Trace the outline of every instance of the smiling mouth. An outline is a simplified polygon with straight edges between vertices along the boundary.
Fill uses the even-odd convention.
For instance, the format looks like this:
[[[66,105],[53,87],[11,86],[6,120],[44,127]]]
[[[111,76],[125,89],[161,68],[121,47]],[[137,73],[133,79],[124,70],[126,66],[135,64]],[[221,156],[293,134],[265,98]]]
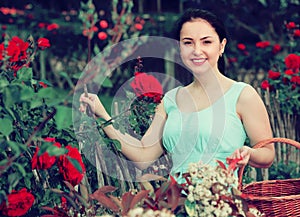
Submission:
[[[208,58],[203,58],[199,59],[192,59],[192,62],[196,64],[200,64],[204,63],[207,59]]]

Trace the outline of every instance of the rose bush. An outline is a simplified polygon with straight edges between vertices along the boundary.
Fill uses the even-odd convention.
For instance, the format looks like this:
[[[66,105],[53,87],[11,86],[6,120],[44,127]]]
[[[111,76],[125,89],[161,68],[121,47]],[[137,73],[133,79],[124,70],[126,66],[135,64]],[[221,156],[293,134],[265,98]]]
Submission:
[[[300,110],[300,106],[299,102],[300,98],[300,75],[299,71],[300,67],[300,55],[299,55],[293,53],[288,55],[282,60],[278,63],[273,63],[273,68],[268,71],[267,79],[263,80],[261,84],[261,88],[266,91],[268,90],[273,97],[276,98],[281,107],[282,111],[291,114],[298,113]]]
[[[71,182],[71,184],[76,185],[82,180],[85,169],[83,165],[82,158],[77,148],[70,146],[67,141],[74,141],[74,136],[72,132],[67,130],[71,122],[66,120],[71,118],[71,111],[70,104],[62,104],[68,101],[63,92],[59,92],[53,88],[49,82],[45,80],[40,80],[34,77],[33,73],[32,63],[41,52],[45,52],[45,48],[50,47],[50,42],[45,38],[39,38],[36,40],[30,35],[26,41],[17,36],[10,37],[7,33],[1,45],[1,53],[0,64],[1,68],[0,77],[0,108],[1,112],[0,119],[1,123],[0,130],[0,173],[1,177],[0,184],[0,212],[4,215],[8,216],[39,215],[41,206],[54,203],[60,199],[57,195],[51,192],[51,188],[55,188],[59,186],[63,189],[65,185],[64,180]],[[60,163],[64,168],[60,169]]]
[[[277,24],[271,23],[270,30],[258,35],[261,40],[256,40],[252,42],[244,43],[241,41],[236,42],[236,49],[230,50],[228,56],[227,61],[228,72],[235,72],[231,74],[239,80],[249,82],[256,88],[267,108],[274,137],[286,137],[297,141],[300,139],[299,128],[300,97],[299,68],[299,49],[300,51],[299,23],[292,21],[284,21],[278,24],[279,28],[274,35],[272,29]],[[296,148],[283,145],[276,146],[276,157],[271,169],[259,169],[247,168],[255,174],[258,181],[271,178],[274,179],[291,178],[291,173],[279,172],[284,171],[292,164],[295,171],[292,177],[299,177],[299,160]],[[245,179],[253,180],[253,177],[249,177],[246,173]]]
[[[94,191],[98,186],[97,184],[89,185],[89,181],[97,183],[95,170],[79,151],[79,144],[71,126],[72,122],[72,94],[66,90],[54,88],[46,78],[45,74],[38,71],[45,65],[45,53],[52,44],[45,36],[35,39],[32,35],[25,39],[18,36],[11,37],[5,32],[0,48],[0,64],[1,68],[0,79],[0,108],[1,112],[0,119],[1,123],[0,128],[0,172],[1,176],[0,185],[0,211],[1,215],[13,216],[12,209],[17,210],[15,204],[11,199],[10,195],[19,190],[30,192],[34,198],[32,203],[27,203],[25,198],[23,204],[21,198],[17,205],[23,208],[23,212],[15,215],[32,216],[38,216],[51,213],[53,210],[57,215],[58,209],[64,208],[67,216],[75,216],[79,213],[94,216],[101,212],[101,208],[92,212],[90,203],[85,203],[84,198],[88,198],[86,193]],[[122,36],[121,27],[128,28],[128,33],[136,33],[135,28],[130,28],[131,24],[122,21],[117,23],[113,31],[108,29],[105,22],[101,22],[102,31],[116,42],[122,38],[129,37],[127,33]],[[41,34],[54,33],[60,29],[61,25],[49,22],[39,22],[38,27]],[[95,14],[95,10],[88,10],[81,14],[87,16],[85,21],[90,22],[89,15]],[[131,10],[132,4],[128,2],[129,7],[124,7],[127,11],[121,12],[124,16]],[[88,23],[94,32],[96,23]],[[98,47],[95,43],[93,51],[97,52]],[[120,17],[116,7],[115,15]],[[65,197],[61,197],[61,192],[65,192]],[[88,54],[92,55],[91,46]],[[86,5],[91,6],[91,0]],[[36,63],[37,56],[40,62]],[[68,79],[69,85],[73,82]],[[82,185],[83,179],[86,185]]]

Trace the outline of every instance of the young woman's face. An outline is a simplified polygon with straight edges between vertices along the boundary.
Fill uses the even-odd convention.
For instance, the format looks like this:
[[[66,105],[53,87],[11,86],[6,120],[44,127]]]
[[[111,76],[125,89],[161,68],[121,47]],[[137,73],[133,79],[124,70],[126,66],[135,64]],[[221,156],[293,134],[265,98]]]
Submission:
[[[206,21],[199,18],[183,24],[180,34],[180,47],[181,57],[184,64],[194,73],[199,74],[212,69],[217,70],[217,62],[219,57],[224,51],[226,43],[226,38],[220,43],[219,37],[216,32],[214,28]]]

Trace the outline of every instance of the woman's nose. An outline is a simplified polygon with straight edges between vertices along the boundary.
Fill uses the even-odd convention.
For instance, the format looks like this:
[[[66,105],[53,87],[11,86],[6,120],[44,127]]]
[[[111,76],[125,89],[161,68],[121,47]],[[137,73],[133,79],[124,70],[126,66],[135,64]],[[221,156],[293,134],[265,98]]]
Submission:
[[[201,54],[202,52],[202,47],[200,43],[195,43],[194,46],[194,54],[197,55]]]

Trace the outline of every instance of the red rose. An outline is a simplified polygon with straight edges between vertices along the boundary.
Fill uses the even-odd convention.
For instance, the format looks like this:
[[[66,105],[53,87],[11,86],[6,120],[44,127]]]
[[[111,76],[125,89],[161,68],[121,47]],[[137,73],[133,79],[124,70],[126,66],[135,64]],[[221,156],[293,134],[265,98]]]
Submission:
[[[13,190],[11,194],[7,195],[7,203],[5,202],[2,203],[0,207],[0,210],[2,210],[2,214],[8,216],[21,216],[26,214],[28,210],[32,207],[33,204],[35,199],[33,195],[30,193],[26,191],[28,190],[24,188],[19,191],[15,191]]]
[[[105,40],[107,38],[107,34],[104,32],[99,32],[98,34],[98,38],[101,40]]]
[[[300,76],[294,76],[291,78],[291,82],[296,83],[298,85],[300,85]]]
[[[238,45],[237,43],[237,48],[240,50],[244,51],[246,48],[246,46],[244,44],[240,43]]]
[[[88,36],[88,32],[89,33],[87,29],[84,29],[82,32],[82,33],[84,36]]]
[[[260,41],[262,42],[257,42],[256,45],[256,47],[261,48],[265,48],[269,46],[270,44],[270,42],[268,41]]]
[[[43,87],[43,88],[47,88],[48,86],[48,85],[41,81],[40,80],[39,85]]]
[[[272,52],[273,54],[277,54],[281,49],[281,46],[279,44],[275,44],[273,47]]]
[[[269,70],[268,73],[268,78],[273,79],[274,80],[279,78],[281,74],[280,72],[275,72],[271,70]]]
[[[94,26],[89,30],[92,32],[97,32],[98,31],[98,27]]]
[[[139,23],[137,23],[133,26],[138,30],[139,30],[139,31],[143,29],[143,25]]]
[[[46,38],[40,38],[37,40],[37,44],[39,48],[43,50],[51,46],[50,45],[50,44],[48,39]]]
[[[296,37],[300,37],[300,29],[296,29],[295,31],[294,29],[294,36]]]
[[[229,63],[233,63],[237,62],[238,59],[235,57],[229,57],[228,60]]]
[[[16,36],[15,36],[9,41],[7,49],[7,55],[11,57],[10,60],[12,62],[16,62],[20,60],[23,60],[27,58],[27,54],[26,52],[29,46],[29,44],[28,42],[24,42],[23,40]]]
[[[40,28],[46,28],[47,24],[45,23],[39,23],[38,26]]]
[[[134,91],[137,97],[141,97],[143,96],[151,98],[155,101],[153,102],[159,103],[161,100],[163,93],[163,89],[161,84],[154,76],[146,74],[147,73],[137,72],[133,80],[130,84]]]
[[[297,70],[295,71],[299,70],[300,66],[300,56],[299,56],[296,54],[290,54],[285,58],[284,62],[285,60],[285,64],[288,69]]]
[[[47,30],[50,31],[54,30],[59,28],[59,25],[55,23],[51,23],[53,24],[49,24],[47,27]]]
[[[108,22],[105,20],[101,20],[99,23],[99,24],[102,29],[106,29],[108,26]]]
[[[78,150],[78,149],[69,145],[65,147],[68,151],[68,153],[59,157],[58,166],[59,167],[59,171],[63,176],[64,180],[68,181],[69,182],[74,186],[79,184],[81,181],[84,175],[85,169],[85,167],[83,163],[81,155]],[[73,164],[69,159],[70,158],[76,160],[79,164],[81,168],[81,171],[78,171]]]
[[[296,26],[295,22],[290,22],[286,24],[286,28],[288,29],[292,29],[296,27]]]
[[[4,45],[2,42],[0,45],[0,60],[3,60],[5,48],[4,49]]]
[[[40,148],[36,147],[36,150],[31,162],[32,166],[32,169],[47,169],[51,168],[53,164],[54,164],[56,160],[56,156],[48,156],[50,155],[46,152],[39,156],[38,155],[39,149]],[[54,146],[61,147],[61,144],[57,142],[56,143],[54,138],[45,138],[44,140],[47,142],[52,142]]]
[[[295,73],[291,70],[289,69],[285,71],[285,74],[288,75],[293,75]]]
[[[270,84],[269,84],[268,80],[264,80],[263,82],[262,80],[261,87],[261,88],[265,90],[269,88],[270,88]]]

